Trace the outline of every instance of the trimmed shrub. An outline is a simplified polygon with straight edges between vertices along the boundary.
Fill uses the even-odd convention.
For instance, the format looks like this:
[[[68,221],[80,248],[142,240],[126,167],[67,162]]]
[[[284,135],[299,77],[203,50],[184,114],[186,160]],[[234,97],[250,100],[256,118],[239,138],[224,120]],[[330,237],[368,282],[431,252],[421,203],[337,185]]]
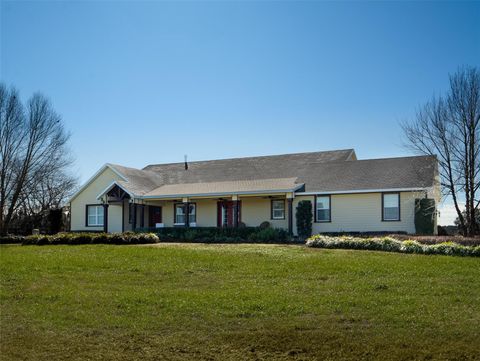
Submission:
[[[434,234],[435,222],[435,199],[423,198],[421,199],[415,199],[415,215],[414,220],[416,232],[417,234],[432,235]]]
[[[304,239],[311,236],[312,232],[312,206],[311,202],[307,200],[304,200],[299,202],[296,209],[297,231],[299,237]]]
[[[349,249],[372,250],[391,252],[446,255],[480,257],[480,246],[471,247],[462,245],[452,242],[446,242],[433,245],[422,244],[414,240],[405,240],[403,241],[388,237],[359,238],[346,236],[342,237],[331,237],[323,235],[314,235],[308,239],[306,245],[310,247],[337,249]]]
[[[279,242],[284,242],[288,240],[288,234],[287,230],[270,228],[266,228],[260,230],[257,232],[251,234],[248,239],[249,241],[262,243]]]
[[[287,231],[283,229],[253,227],[241,227],[237,228],[225,227],[224,228],[210,227],[187,228],[181,227],[168,227],[164,228],[159,228],[155,229],[149,228],[140,229],[139,231],[148,231],[153,232],[158,236],[160,241],[165,242],[184,242],[207,243],[239,243],[243,242],[266,243],[285,243],[291,241]]]

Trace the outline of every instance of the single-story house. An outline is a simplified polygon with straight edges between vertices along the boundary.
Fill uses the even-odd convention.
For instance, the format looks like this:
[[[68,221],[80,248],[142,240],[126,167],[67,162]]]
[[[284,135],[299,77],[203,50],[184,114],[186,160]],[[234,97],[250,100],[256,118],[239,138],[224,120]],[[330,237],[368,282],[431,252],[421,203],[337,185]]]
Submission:
[[[113,164],[106,164],[86,182],[70,200],[71,231],[99,231],[118,232],[148,227],[220,227],[257,226],[266,221],[276,228],[284,228],[296,235],[295,209],[301,200],[311,200],[313,211],[313,232],[400,232],[415,233],[415,199],[430,198],[438,204],[440,197],[436,157],[420,156],[358,160],[354,149],[267,156],[149,165],[141,169],[137,169]]]

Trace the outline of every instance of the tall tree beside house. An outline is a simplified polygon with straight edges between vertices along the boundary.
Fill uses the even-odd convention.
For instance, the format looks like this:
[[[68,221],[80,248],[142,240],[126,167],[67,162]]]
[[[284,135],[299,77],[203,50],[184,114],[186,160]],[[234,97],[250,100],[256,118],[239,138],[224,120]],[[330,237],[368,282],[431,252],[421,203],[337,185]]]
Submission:
[[[455,74],[450,76],[450,87],[444,95],[434,97],[418,110],[414,122],[402,124],[406,139],[406,145],[415,151],[423,154],[436,155],[438,160],[440,181],[443,195],[452,197],[458,218],[459,226],[465,235],[471,236],[480,232],[477,224],[474,220],[480,203],[480,79],[480,70],[475,67],[460,68]],[[463,213],[460,205],[461,198],[465,198],[465,209]]]
[[[16,90],[12,88],[8,89],[5,85],[0,83],[0,234],[7,233],[12,223],[20,218],[43,212],[51,208],[58,208],[76,186],[76,179],[71,176],[68,171],[73,161],[67,146],[70,135],[65,131],[61,118],[54,110],[49,100],[42,94],[36,93],[23,105]]]

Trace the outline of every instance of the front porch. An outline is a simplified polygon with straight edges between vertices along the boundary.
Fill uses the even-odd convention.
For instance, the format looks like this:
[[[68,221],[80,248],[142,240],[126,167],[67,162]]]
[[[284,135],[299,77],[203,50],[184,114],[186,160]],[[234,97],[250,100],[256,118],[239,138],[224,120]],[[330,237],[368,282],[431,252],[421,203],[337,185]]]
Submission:
[[[234,228],[243,226],[252,227],[258,227],[264,222],[269,222],[272,227],[286,229],[292,234],[293,217],[292,196],[275,194],[276,195],[248,196],[234,196],[215,198],[202,198],[162,199],[135,200],[131,199],[122,204],[124,219],[123,231],[141,228],[187,227],[230,227]]]
[[[148,193],[139,195],[130,192],[118,183],[114,183],[97,197],[102,203],[104,207],[104,231],[109,232],[136,230],[140,228],[191,227],[257,227],[265,222],[269,222],[273,228],[283,228],[293,235],[293,202],[295,194],[303,185],[295,182],[297,178],[285,178],[248,181],[180,184],[175,184],[162,186]]]

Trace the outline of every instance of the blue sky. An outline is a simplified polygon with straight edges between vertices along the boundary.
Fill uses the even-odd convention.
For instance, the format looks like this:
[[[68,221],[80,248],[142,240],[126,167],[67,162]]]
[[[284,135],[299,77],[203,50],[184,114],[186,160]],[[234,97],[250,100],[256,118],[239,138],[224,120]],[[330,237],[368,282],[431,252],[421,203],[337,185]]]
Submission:
[[[115,2],[111,1],[51,2],[1,1],[0,73],[2,81],[18,88],[24,98],[39,90],[49,96],[72,134],[71,147],[76,158],[75,170],[84,181],[107,161],[137,167],[152,163],[182,161],[185,153],[192,160],[349,148],[355,148],[359,158],[373,158],[405,155],[399,121],[413,118],[416,107],[448,87],[448,74],[454,72],[459,65],[480,65],[480,3],[446,2],[227,2]]]

